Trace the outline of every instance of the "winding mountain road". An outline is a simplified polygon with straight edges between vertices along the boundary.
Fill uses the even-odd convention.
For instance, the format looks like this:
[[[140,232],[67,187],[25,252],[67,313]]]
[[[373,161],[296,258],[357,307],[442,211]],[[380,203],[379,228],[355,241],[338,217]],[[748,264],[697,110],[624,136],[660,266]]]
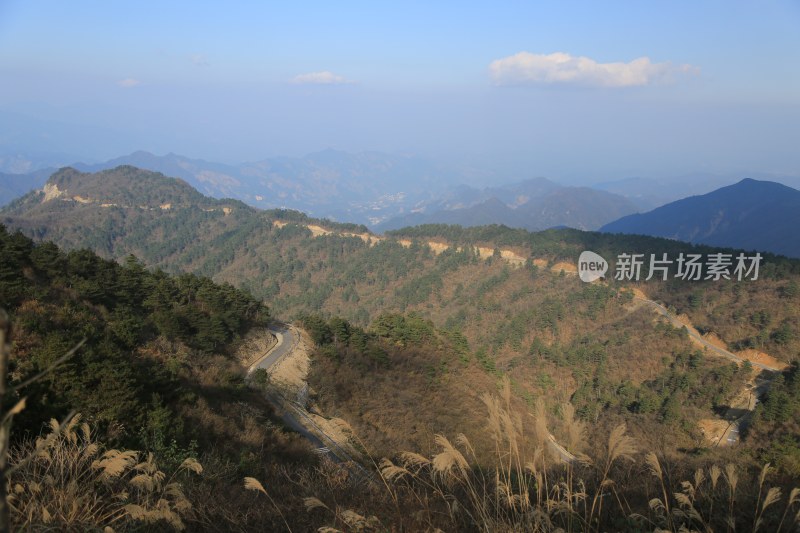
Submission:
[[[335,462],[344,465],[355,475],[363,479],[374,480],[374,475],[369,472],[356,461],[310,417],[303,406],[289,399],[276,389],[272,389],[267,392],[267,398],[279,414],[286,425],[310,441],[320,454],[325,455]],[[276,323],[268,329],[276,337],[277,343],[272,347],[249,367],[247,372],[248,376],[260,368],[268,372],[296,349],[300,342],[300,335],[298,330],[290,324]]]

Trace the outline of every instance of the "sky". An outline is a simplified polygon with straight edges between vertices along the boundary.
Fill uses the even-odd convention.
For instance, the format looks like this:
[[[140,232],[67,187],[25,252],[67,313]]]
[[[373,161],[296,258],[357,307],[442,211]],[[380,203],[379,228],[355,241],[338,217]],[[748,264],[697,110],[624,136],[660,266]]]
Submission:
[[[591,182],[635,176],[666,177],[695,172],[725,173],[755,171],[800,176],[800,1],[692,1],[388,2],[148,2],[31,1],[0,0],[0,151],[57,152],[100,161],[141,149],[231,163],[282,155],[300,155],[328,148],[415,154],[445,161],[487,166],[514,178],[545,176],[569,182]]]

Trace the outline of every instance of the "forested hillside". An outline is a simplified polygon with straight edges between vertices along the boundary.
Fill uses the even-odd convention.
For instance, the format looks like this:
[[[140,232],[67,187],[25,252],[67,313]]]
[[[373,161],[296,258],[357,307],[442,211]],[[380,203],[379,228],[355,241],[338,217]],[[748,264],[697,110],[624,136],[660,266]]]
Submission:
[[[433,457],[444,445],[440,435],[468,434],[474,446],[470,458],[478,472],[495,467],[497,434],[485,430],[484,412],[503,416],[488,399],[502,387],[514,453],[555,461],[546,444],[552,438],[571,454],[602,464],[607,434],[619,440],[621,423],[640,449],[653,451],[677,479],[688,479],[695,468],[731,461],[747,477],[766,460],[779,468],[776,480],[785,485],[800,474],[800,435],[790,422],[800,407],[795,366],[774,378],[736,446],[715,448],[701,430],[705,421],[722,421],[755,378],[752,364],[737,365],[694,344],[685,330],[660,319],[637,295],[644,294],[681,314],[703,333],[714,333],[733,350],[768,354],[788,364],[798,358],[798,262],[765,255],[757,280],[617,282],[582,283],[572,272],[579,252],[590,248],[610,260],[613,274],[619,253],[711,253],[718,250],[658,239],[558,230],[535,233],[495,226],[468,229],[437,225],[402,230],[385,237],[371,235],[361,226],[310,219],[294,211],[257,211],[236,202],[198,198],[186,184],[124,166],[95,176],[63,170],[41,191],[17,201],[3,212],[3,221],[38,239],[52,239],[72,251],[62,252],[49,243],[34,244],[20,234],[4,232],[3,300],[15,324],[15,379],[23,379],[87,336],[87,346],[58,374],[39,384],[28,408],[15,424],[18,438],[36,434],[44,418],[79,408],[109,444],[153,451],[167,465],[194,454],[218,468],[217,489],[227,491],[248,473],[283,487],[290,475],[294,488],[280,496],[277,509],[295,508],[292,516],[305,526],[327,522],[325,513],[302,515],[302,497],[317,495],[329,503],[337,492],[334,473],[313,469],[317,460],[258,413],[271,411],[262,398],[245,387],[242,368],[229,355],[246,330],[263,324],[269,315],[258,299],[266,299],[276,315],[303,324],[317,345],[308,379],[313,407],[351,422],[359,449],[377,461],[384,456],[407,462],[406,450]],[[399,492],[389,497],[342,481],[349,489],[340,505],[355,505],[360,513],[390,516],[389,522],[473,528],[473,518],[432,519],[404,512],[418,507],[419,494]],[[632,506],[646,512],[645,483],[626,473],[619,481]],[[273,507],[227,521],[269,520],[279,525],[281,517]],[[603,474],[593,466],[579,473],[602,495]],[[126,180],[141,177],[148,190],[126,189]],[[241,508],[244,504],[225,499],[208,508]],[[595,516],[613,528],[615,513],[607,511]],[[202,502],[211,489],[201,483],[193,494]],[[735,519],[751,523],[752,512],[744,509]],[[280,469],[295,460],[291,475]],[[87,247],[117,262],[97,258]]]
[[[92,175],[63,169],[47,186],[63,192],[51,200],[42,193],[28,195],[3,212],[8,223],[36,237],[53,239],[69,248],[90,247],[118,261],[133,252],[147,264],[174,272],[189,271],[229,282],[271,302],[286,319],[312,313],[340,317],[359,327],[366,328],[386,313],[415,314],[463,343],[463,364],[494,376],[511,375],[517,395],[532,405],[536,398],[547,398],[553,408],[570,400],[583,421],[600,421],[602,412],[641,413],[656,423],[670,419],[681,431],[669,433],[674,445],[695,446],[704,442],[695,422],[722,411],[742,384],[731,376],[729,362],[709,355],[691,356],[697,347],[671,325],[655,323],[653,313],[632,301],[627,289],[636,288],[687,317],[703,333],[714,333],[736,350],[762,351],[788,364],[798,357],[800,313],[796,292],[800,262],[766,255],[757,280],[627,282],[609,278],[606,284],[583,284],[573,275],[551,271],[560,264],[574,265],[581,250],[591,249],[609,259],[612,274],[617,255],[628,252],[647,254],[711,253],[716,250],[663,239],[557,230],[534,233],[497,226],[471,228],[431,225],[397,231],[385,239],[369,235],[364,227],[313,220],[293,211],[258,211],[241,204],[198,197],[183,183],[128,166]],[[134,205],[108,206],[110,200],[134,193],[126,184],[134,177],[138,183],[152,183],[147,196],[135,196]],[[691,377],[671,377],[678,355],[683,358],[677,369],[690,368]],[[685,383],[719,383],[694,392]],[[74,196],[91,191],[91,201],[75,201]],[[668,385],[675,378],[684,385]],[[483,254],[479,247],[496,253]]]
[[[757,280],[619,282],[610,277],[606,285],[585,285],[572,276],[550,272],[554,264],[574,264],[582,249],[594,250],[610,260],[613,273],[615,256],[625,252],[678,254],[682,252],[710,253],[715,250],[662,239],[558,230],[534,233],[497,226],[464,229],[456,226],[424,226],[399,231],[384,240],[366,234],[364,227],[311,220],[296,212],[255,210],[239,204],[208,199],[187,202],[193,195],[184,184],[152,173],[124,167],[94,175],[64,170],[50,182],[68,191],[58,199],[43,201],[42,193],[29,195],[3,212],[8,223],[32,235],[53,240],[69,248],[91,247],[107,257],[121,259],[133,252],[147,264],[174,272],[189,271],[231,283],[271,302],[288,319],[310,313],[341,317],[363,328],[385,313],[415,313],[438,328],[463,336],[471,360],[489,372],[513,372],[522,397],[550,396],[561,402],[573,398],[582,417],[590,419],[612,404],[632,408],[637,398],[622,401],[616,391],[627,380],[635,387],[668,371],[675,355],[696,348],[666,327],[644,327],[654,319],[650,311],[628,304],[623,289],[637,287],[690,319],[703,333],[714,332],[736,350],[761,350],[787,363],[798,357],[800,313],[796,292],[800,263],[766,255]],[[104,207],[104,192],[98,189],[91,203],[70,200],[82,186],[104,180],[126,190],[107,194],[128,195],[125,182],[133,176],[159,184],[159,197],[150,201],[172,203],[171,209],[148,208],[143,197],[136,207]],[[494,257],[483,258],[475,248],[496,249]],[[522,259],[522,263],[508,263],[501,250]],[[708,408],[726,402],[724,391]],[[659,398],[657,411],[664,409],[665,397]],[[711,363],[724,362],[707,356]]]
[[[37,433],[42,422],[52,417],[61,418],[71,409],[79,410],[118,443],[164,450],[170,446],[186,446],[203,435],[199,428],[183,422],[183,413],[197,401],[198,385],[188,380],[190,374],[220,358],[219,362],[231,357],[233,345],[252,327],[263,327],[270,317],[265,305],[230,285],[217,285],[207,278],[186,274],[176,277],[148,270],[132,255],[122,265],[100,258],[86,249],[64,253],[51,243],[36,244],[18,233],[9,233],[0,225],[0,306],[9,312],[13,325],[14,357],[11,371],[14,381],[21,382],[43,370],[85,338],[86,342],[72,359],[32,389],[28,407],[14,425],[16,434]],[[221,385],[234,389],[243,383],[238,371],[227,376]]]
[[[242,475],[263,472],[263,465],[277,460],[312,464],[316,461],[303,443],[282,431],[272,417],[269,405],[257,392],[246,388],[243,369],[232,353],[246,332],[263,327],[269,319],[269,309],[245,292],[189,273],[176,277],[147,269],[131,255],[122,265],[101,258],[86,249],[64,253],[51,243],[36,244],[18,233],[10,233],[0,225],[0,307],[10,315],[12,350],[9,372],[11,386],[17,388],[84,341],[72,357],[39,380],[16,391],[17,399],[26,398],[24,409],[14,417],[11,445],[18,451],[12,454],[12,462],[27,453],[50,419],[63,420],[71,411],[90,424],[84,432],[77,418],[62,430],[43,430],[57,438],[46,441],[47,465],[41,460],[12,478],[18,488],[12,518],[18,527],[39,527],[54,521],[72,530],[88,530],[113,524],[119,532],[137,527],[143,519],[124,509],[127,504],[146,505],[155,487],[110,485],[107,478],[97,477],[92,461],[113,449],[143,450],[141,454],[128,454],[114,477],[141,461],[131,472],[157,476],[156,467],[185,483],[179,497],[167,497],[174,516],[153,507],[151,527],[159,530],[182,518],[199,525],[218,512],[208,505],[236,506],[232,500],[221,501],[219,494],[248,499],[239,481]],[[206,476],[200,479],[178,467],[197,458],[206,467]],[[42,493],[40,471],[52,472],[61,471]],[[75,494],[72,484],[80,479],[81,494]],[[269,524],[269,517],[257,512],[260,523]],[[81,498],[99,499],[89,507]],[[245,518],[232,522],[232,527],[247,523]],[[74,478],[62,469],[74,469]]]

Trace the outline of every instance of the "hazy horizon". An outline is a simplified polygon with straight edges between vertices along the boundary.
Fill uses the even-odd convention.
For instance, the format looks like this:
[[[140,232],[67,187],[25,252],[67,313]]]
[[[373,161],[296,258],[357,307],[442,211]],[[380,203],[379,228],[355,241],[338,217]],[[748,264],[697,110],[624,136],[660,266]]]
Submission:
[[[350,3],[279,6],[268,5],[142,4],[126,7],[101,3],[0,3],[0,76],[14,83],[0,84],[0,151],[67,153],[99,162],[139,150],[231,163],[305,154],[329,148],[355,153],[366,151],[414,154],[440,162],[491,169],[514,180],[542,176],[564,183],[585,184],[635,177],[660,178],[698,173],[800,175],[800,71],[790,66],[800,64],[800,7],[794,2],[719,2],[621,3],[612,8],[588,2],[531,6],[505,2],[499,5],[406,3],[397,7]]]

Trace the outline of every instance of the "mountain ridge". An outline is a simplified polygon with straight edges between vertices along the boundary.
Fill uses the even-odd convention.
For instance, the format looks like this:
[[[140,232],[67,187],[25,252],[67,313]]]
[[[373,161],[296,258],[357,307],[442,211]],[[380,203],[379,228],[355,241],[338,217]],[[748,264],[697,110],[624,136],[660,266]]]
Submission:
[[[642,234],[681,240],[694,243],[766,251],[793,257],[800,257],[800,239],[796,230],[800,222],[800,191],[779,183],[746,178],[736,183],[705,194],[694,196],[666,204],[647,213],[629,215],[603,226],[600,231],[610,233]]]

